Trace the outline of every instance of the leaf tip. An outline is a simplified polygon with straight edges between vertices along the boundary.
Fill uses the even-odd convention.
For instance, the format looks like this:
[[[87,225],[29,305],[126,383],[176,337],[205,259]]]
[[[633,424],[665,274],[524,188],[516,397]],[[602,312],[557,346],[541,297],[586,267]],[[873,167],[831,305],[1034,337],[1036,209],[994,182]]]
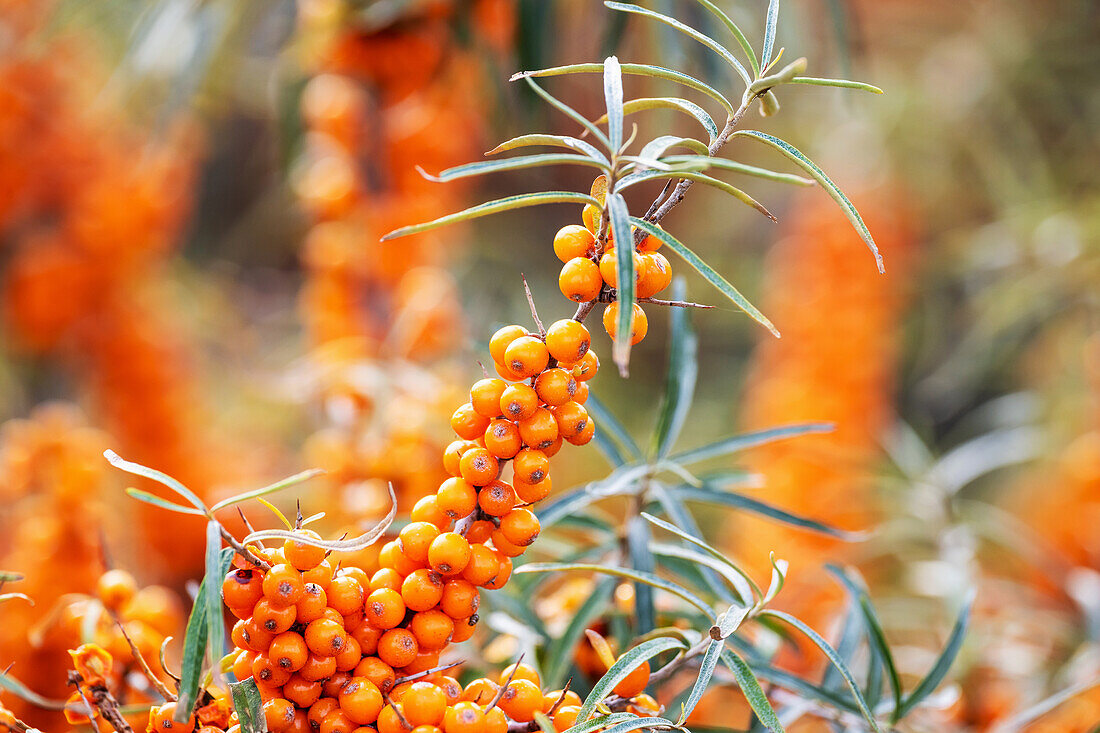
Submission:
[[[526,78],[532,73],[528,71],[521,71],[515,73],[509,77],[508,81],[513,82],[521,79]]]

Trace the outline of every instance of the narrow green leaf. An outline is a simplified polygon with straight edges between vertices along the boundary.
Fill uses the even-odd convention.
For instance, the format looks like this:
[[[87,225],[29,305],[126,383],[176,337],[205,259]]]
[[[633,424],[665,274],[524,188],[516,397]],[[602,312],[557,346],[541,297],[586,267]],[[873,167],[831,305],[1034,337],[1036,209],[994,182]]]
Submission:
[[[213,513],[229,506],[260,497],[297,485],[324,473],[323,469],[315,468],[303,471],[289,477],[285,478],[261,488],[241,493],[227,498],[217,503],[210,509]]]
[[[732,673],[747,701],[758,719],[773,733],[785,733],[785,730],[758,681],[753,671],[741,656],[731,649],[724,649],[721,653],[721,659]]]
[[[229,684],[233,702],[234,710],[238,715],[241,733],[267,733],[266,719],[262,709],[262,699],[254,679],[250,678],[244,681]]]
[[[602,614],[618,582],[613,578],[604,578],[598,582],[590,594],[577,610],[561,635],[548,646],[544,666],[544,680],[549,687],[558,687],[563,683],[571,662],[575,648],[583,634],[584,630]]]
[[[773,551],[770,555],[770,562],[772,566],[772,574],[768,590],[759,604],[763,606],[771,602],[778,594],[782,589],[785,583],[789,565],[787,561],[776,558]]]
[[[263,530],[251,533],[243,540],[244,545],[256,540],[273,539],[290,539],[302,543],[332,551],[352,552],[361,550],[375,543],[392,523],[396,516],[397,504],[392,484],[388,484],[388,491],[391,505],[387,515],[369,530],[358,536],[347,540],[329,541],[313,538],[295,532],[280,530]]]
[[[788,690],[806,699],[821,703],[834,709],[851,713],[856,715],[860,714],[859,708],[848,700],[831,691],[809,682],[789,672],[760,663],[751,663],[751,670],[757,677],[769,683]],[[731,637],[730,643],[737,637]]]
[[[610,167],[610,160],[596,148],[587,142],[571,136],[543,134],[527,134],[510,139],[484,154],[487,156],[522,147],[539,146],[561,147],[577,151],[587,155],[605,167]]]
[[[625,63],[621,65],[622,74],[646,76],[671,81],[703,93],[718,102],[731,117],[735,112],[735,108],[727,98],[711,86],[689,75],[668,68],[650,65]],[[602,73],[603,65],[598,63],[581,63],[547,68],[533,71],[518,72],[512,76],[511,80],[529,77],[545,77],[579,73]]]
[[[736,39],[749,60],[750,68],[754,76],[759,76],[760,70],[760,64],[756,56],[755,51],[745,35],[739,27],[732,19],[709,0],[696,0],[701,4],[719,19],[729,30]]]
[[[665,156],[664,162],[674,165],[685,163],[705,163],[708,167],[720,169],[756,177],[771,181],[809,187],[815,185],[815,181],[798,175],[781,173],[767,169],[748,165],[722,158],[715,157],[687,156]]]
[[[772,53],[777,30],[779,6],[779,0],[770,0],[767,11],[763,47],[761,57],[761,68],[762,72],[766,71],[772,60]]]
[[[670,316],[670,340],[668,365],[666,371],[665,388],[654,438],[654,449],[659,460],[667,457],[686,421],[694,392],[698,370],[697,360],[698,340],[690,321],[689,308],[672,308]],[[686,296],[686,285],[683,277],[677,277],[673,283],[672,296],[673,300],[684,300]]]
[[[682,243],[659,227],[641,219],[632,218],[631,222],[637,227],[642,229],[655,236],[685,259],[691,266],[743,311],[778,337],[780,334],[773,324],[734,287],[712,268]]]
[[[584,116],[540,87],[531,77],[527,76],[523,79],[543,100],[582,126],[613,154],[619,149],[612,147],[609,138],[595,125]]]
[[[965,637],[974,600],[976,595],[971,591],[968,595],[958,616],[943,650],[929,672],[909,694],[898,709],[897,719],[901,720],[927,697],[934,692],[946,676],[959,652]]]
[[[47,698],[35,692],[20,681],[6,672],[0,672],[0,688],[9,692],[15,696],[36,706],[49,710],[63,710],[67,701]]]
[[[644,662],[664,652],[685,649],[684,644],[675,638],[663,637],[644,642],[626,651],[594,686],[576,715],[577,720],[586,720],[595,710],[597,705],[613,691],[614,687]]]
[[[23,580],[25,576],[21,573],[10,571],[0,571],[0,583],[15,582]]]
[[[702,173],[687,171],[677,169],[669,172],[659,171],[646,171],[630,174],[620,179],[616,186],[616,191],[620,191],[637,184],[656,178],[680,178],[687,179],[719,189],[733,196],[743,203],[755,209],[770,219],[774,222],[778,221],[774,215],[765,207],[745,192],[725,182]]]
[[[750,86],[745,95],[745,99],[750,99],[757,96],[765,96],[774,87],[790,82],[799,75],[806,71],[808,63],[807,58],[801,57],[784,67],[779,71],[756,80]]]
[[[632,241],[629,212],[624,198],[618,192],[608,195],[607,208],[615,241],[623,245],[616,248],[616,269],[618,286],[616,290],[616,297],[618,304],[618,314],[613,350],[613,359],[617,365],[621,376],[627,377],[631,345],[631,335],[633,328],[636,281],[635,283],[634,247],[629,245]]]
[[[733,604],[719,616],[710,632],[712,638],[720,640],[724,640],[735,632],[753,609],[749,606],[738,604]]]
[[[111,450],[106,450],[103,455],[111,465],[121,470],[156,481],[180,495],[202,513],[206,515],[207,509],[199,497],[180,482],[164,473],[121,458],[118,454]]]
[[[180,675],[181,679],[179,691],[178,710],[189,712],[193,710],[199,694],[202,680],[204,660],[206,653],[209,629],[207,618],[209,588],[212,584],[220,593],[223,578],[230,566],[234,552],[231,548],[224,548],[221,552],[219,562],[219,573],[212,581],[208,581],[208,573],[202,580],[185,629]],[[218,616],[222,615],[219,601]]]
[[[22,592],[10,592],[6,593],[0,593],[0,604],[13,600],[22,600],[28,602],[31,606],[35,605],[34,600]]]
[[[632,731],[649,728],[670,728],[675,726],[671,721],[661,717],[638,717],[633,720],[629,720],[618,723],[604,729],[603,733],[629,733]]]
[[[641,516],[651,523],[699,547],[735,571],[750,585],[753,594],[756,598],[763,597],[763,593],[759,587],[748,574],[719,551],[700,538],[687,533],[678,527],[647,513],[642,511]]]
[[[601,498],[589,492],[583,486],[558,495],[536,507],[536,513],[543,529],[553,526],[566,517],[573,514]]]
[[[839,656],[846,660],[852,660],[864,636],[864,625],[861,612],[856,603],[851,602],[845,616],[839,639],[835,647]],[[844,686],[843,680],[835,668],[830,666],[826,670],[821,680],[822,687],[829,689],[835,689]],[[876,707],[868,695],[868,702],[871,707]]]
[[[657,542],[650,548],[661,565],[674,571],[687,565],[696,566],[701,581],[712,592],[724,600],[733,601],[734,597],[730,592],[731,587],[737,595],[738,605],[751,604],[752,590],[741,575],[730,569],[729,565],[711,556],[681,545]],[[705,581],[703,572],[706,568],[712,570],[728,584],[728,588],[720,583],[710,584]],[[685,563],[668,562],[669,559]]]
[[[646,9],[634,4],[605,0],[604,5],[611,9],[635,14],[655,20],[675,29],[714,51],[743,79],[746,84],[751,84],[752,78],[738,59],[717,41],[703,33],[669,16]]]
[[[654,575],[655,561],[651,548],[652,540],[648,524],[637,515],[630,519],[626,529],[627,545],[632,566],[635,570]],[[635,582],[635,636],[649,632],[656,626],[656,613],[653,588],[644,583]]]
[[[843,677],[854,697],[862,715],[876,733],[882,732],[858,685],[844,661],[838,655],[828,642],[815,631],[799,619],[787,613],[771,609],[764,609],[760,615],[773,617],[783,621],[799,630],[814,642]]]
[[[804,77],[799,76],[788,81],[787,83],[809,85],[848,88],[870,92],[876,94],[884,94],[882,89],[868,83],[839,79]]]
[[[545,712],[537,711],[534,715],[534,720],[539,727],[542,733],[558,733],[551,719]]]
[[[565,733],[588,733],[603,729],[607,726],[621,722],[634,720],[638,717],[631,713],[622,712],[599,716],[579,723],[566,730]]]
[[[644,159],[659,159],[669,148],[680,146],[687,147],[705,156],[709,154],[707,146],[699,141],[692,138],[688,138],[672,135],[664,135],[656,138],[645,145],[640,152],[638,157]]]
[[[555,165],[580,165],[608,171],[609,167],[587,155],[544,153],[489,161],[477,162],[449,168],[436,175],[432,175],[417,167],[418,172],[427,179],[436,182],[444,182],[491,173]]]
[[[612,435],[620,446],[627,451],[631,459],[636,460],[641,459],[641,450],[622,424],[595,395],[591,394],[584,406],[593,417],[599,427],[597,433],[602,432]]]
[[[196,599],[196,603],[203,602],[206,606],[206,613],[208,644],[212,658],[215,662],[223,657],[225,653],[224,645],[225,639],[224,619],[221,595],[221,580],[225,573],[220,572],[220,558],[222,543],[219,524],[215,520],[207,523],[205,562],[205,572],[210,581],[205,584],[205,598]],[[182,716],[178,722],[185,721],[190,714],[190,710],[177,710],[177,716]]]
[[[703,487],[684,486],[673,489],[681,499],[687,501],[697,501],[742,510],[795,527],[831,536],[844,541],[853,542],[865,539],[865,534],[844,531],[827,524],[792,513],[757,499],[740,494],[719,489],[705,482]]]
[[[382,242],[434,229],[455,223],[510,210],[551,203],[575,203],[600,205],[596,199],[586,194],[564,191],[544,192],[520,194],[477,205],[456,213],[444,216],[429,222],[403,227],[390,232],[381,238]]]
[[[653,98],[639,98],[626,101],[623,106],[624,115],[629,115],[636,112],[657,109],[669,109],[689,115],[699,122],[707,133],[710,142],[714,142],[719,133],[717,126],[710,115],[700,106],[686,99],[673,97],[657,97]],[[606,121],[606,115],[595,121],[599,125]]]
[[[815,422],[817,423],[798,423],[785,426],[748,432],[720,440],[712,444],[673,455],[669,460],[686,465],[717,457],[726,455],[780,440],[807,434],[832,432],[836,427],[831,423]]]
[[[515,570],[516,574],[575,571],[585,571],[608,574],[647,584],[676,596],[697,608],[709,617],[713,615],[713,609],[703,600],[691,592],[675,583],[663,579],[651,573],[646,573],[626,568],[583,563],[529,563],[521,566]]]
[[[802,168],[821,185],[840,207],[874,256],[879,272],[884,272],[883,260],[870,232],[854,206],[850,201],[821,169],[798,150],[788,143],[771,135],[753,130],[743,130],[732,133],[734,137],[741,136],[760,141],[773,147]]]
[[[624,118],[622,76],[620,64],[617,58],[613,55],[606,58],[604,62],[603,78],[605,99],[608,121],[608,135],[610,142],[610,151],[614,154],[620,152],[623,146],[623,124]]]
[[[131,487],[126,489],[126,493],[133,498],[167,510],[184,514],[201,516],[205,516],[203,512],[193,507],[183,505],[172,502],[145,491]]]

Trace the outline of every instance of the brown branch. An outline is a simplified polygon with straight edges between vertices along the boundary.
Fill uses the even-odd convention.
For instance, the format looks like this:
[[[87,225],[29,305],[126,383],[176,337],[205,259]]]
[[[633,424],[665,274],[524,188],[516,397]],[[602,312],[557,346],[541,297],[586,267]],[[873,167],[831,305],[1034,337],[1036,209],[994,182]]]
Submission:
[[[272,568],[271,564],[255,555],[250,548],[243,545],[222,525],[218,523],[219,532],[228,545],[233,548],[238,555],[248,562],[266,572]]]
[[[418,680],[438,672],[451,669],[461,665],[465,662],[461,660],[436,667],[417,673],[403,677],[396,678],[393,685],[395,687],[398,685]]]
[[[501,685],[497,693],[484,710],[486,714],[495,707],[504,694],[514,678],[520,664],[525,656],[521,653],[513,666],[512,670],[504,684]]]
[[[68,683],[80,690],[82,697],[92,705],[117,733],[134,733],[132,728],[121,713],[119,703],[106,687],[99,685],[85,687],[83,677],[75,671],[69,671],[68,676]],[[92,697],[90,702],[88,696]]]
[[[521,272],[521,277],[532,316],[541,337],[545,337],[546,331],[538,315],[531,290],[525,276]]]
[[[688,301],[678,301],[657,299],[651,298],[638,298],[636,302],[647,303],[660,306],[673,307],[707,309],[712,309],[716,306],[706,304],[702,304]]]
[[[155,674],[144,658],[140,651],[134,643],[125,628],[122,620],[118,613],[113,610],[108,610],[109,613],[115,622],[131,650],[133,656],[144,674],[162,696],[168,701],[173,702],[177,700],[177,696],[171,692]]]

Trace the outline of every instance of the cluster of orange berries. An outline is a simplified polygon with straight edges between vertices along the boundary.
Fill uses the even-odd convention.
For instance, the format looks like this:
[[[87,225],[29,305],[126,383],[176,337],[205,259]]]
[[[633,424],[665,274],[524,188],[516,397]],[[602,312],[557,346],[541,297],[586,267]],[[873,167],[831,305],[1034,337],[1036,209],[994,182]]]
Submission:
[[[589,205],[583,212],[584,225],[567,225],[555,235],[553,245],[555,253],[564,264],[559,277],[559,287],[565,296],[575,302],[588,302],[596,300],[618,287],[617,258],[614,241],[609,232],[607,248],[600,249],[595,234],[599,229],[598,211]],[[651,298],[667,288],[673,279],[670,263],[658,250],[662,244],[658,238],[650,235],[635,247],[634,260],[635,282],[635,294],[637,298]],[[636,302],[633,306],[631,344],[639,343],[648,333],[648,320],[641,306]],[[606,331],[614,340],[619,309],[619,302],[610,302],[603,313],[603,323]]]

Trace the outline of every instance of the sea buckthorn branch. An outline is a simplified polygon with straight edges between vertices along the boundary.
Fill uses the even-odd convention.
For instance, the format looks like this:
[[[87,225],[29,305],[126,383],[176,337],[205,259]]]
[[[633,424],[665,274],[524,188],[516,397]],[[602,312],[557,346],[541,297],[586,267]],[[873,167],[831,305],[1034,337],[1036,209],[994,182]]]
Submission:
[[[68,673],[68,683],[78,689],[81,695],[111,726],[117,733],[133,733],[133,729],[120,711],[120,705],[108,688],[100,682],[90,683],[79,673],[74,670]]]

